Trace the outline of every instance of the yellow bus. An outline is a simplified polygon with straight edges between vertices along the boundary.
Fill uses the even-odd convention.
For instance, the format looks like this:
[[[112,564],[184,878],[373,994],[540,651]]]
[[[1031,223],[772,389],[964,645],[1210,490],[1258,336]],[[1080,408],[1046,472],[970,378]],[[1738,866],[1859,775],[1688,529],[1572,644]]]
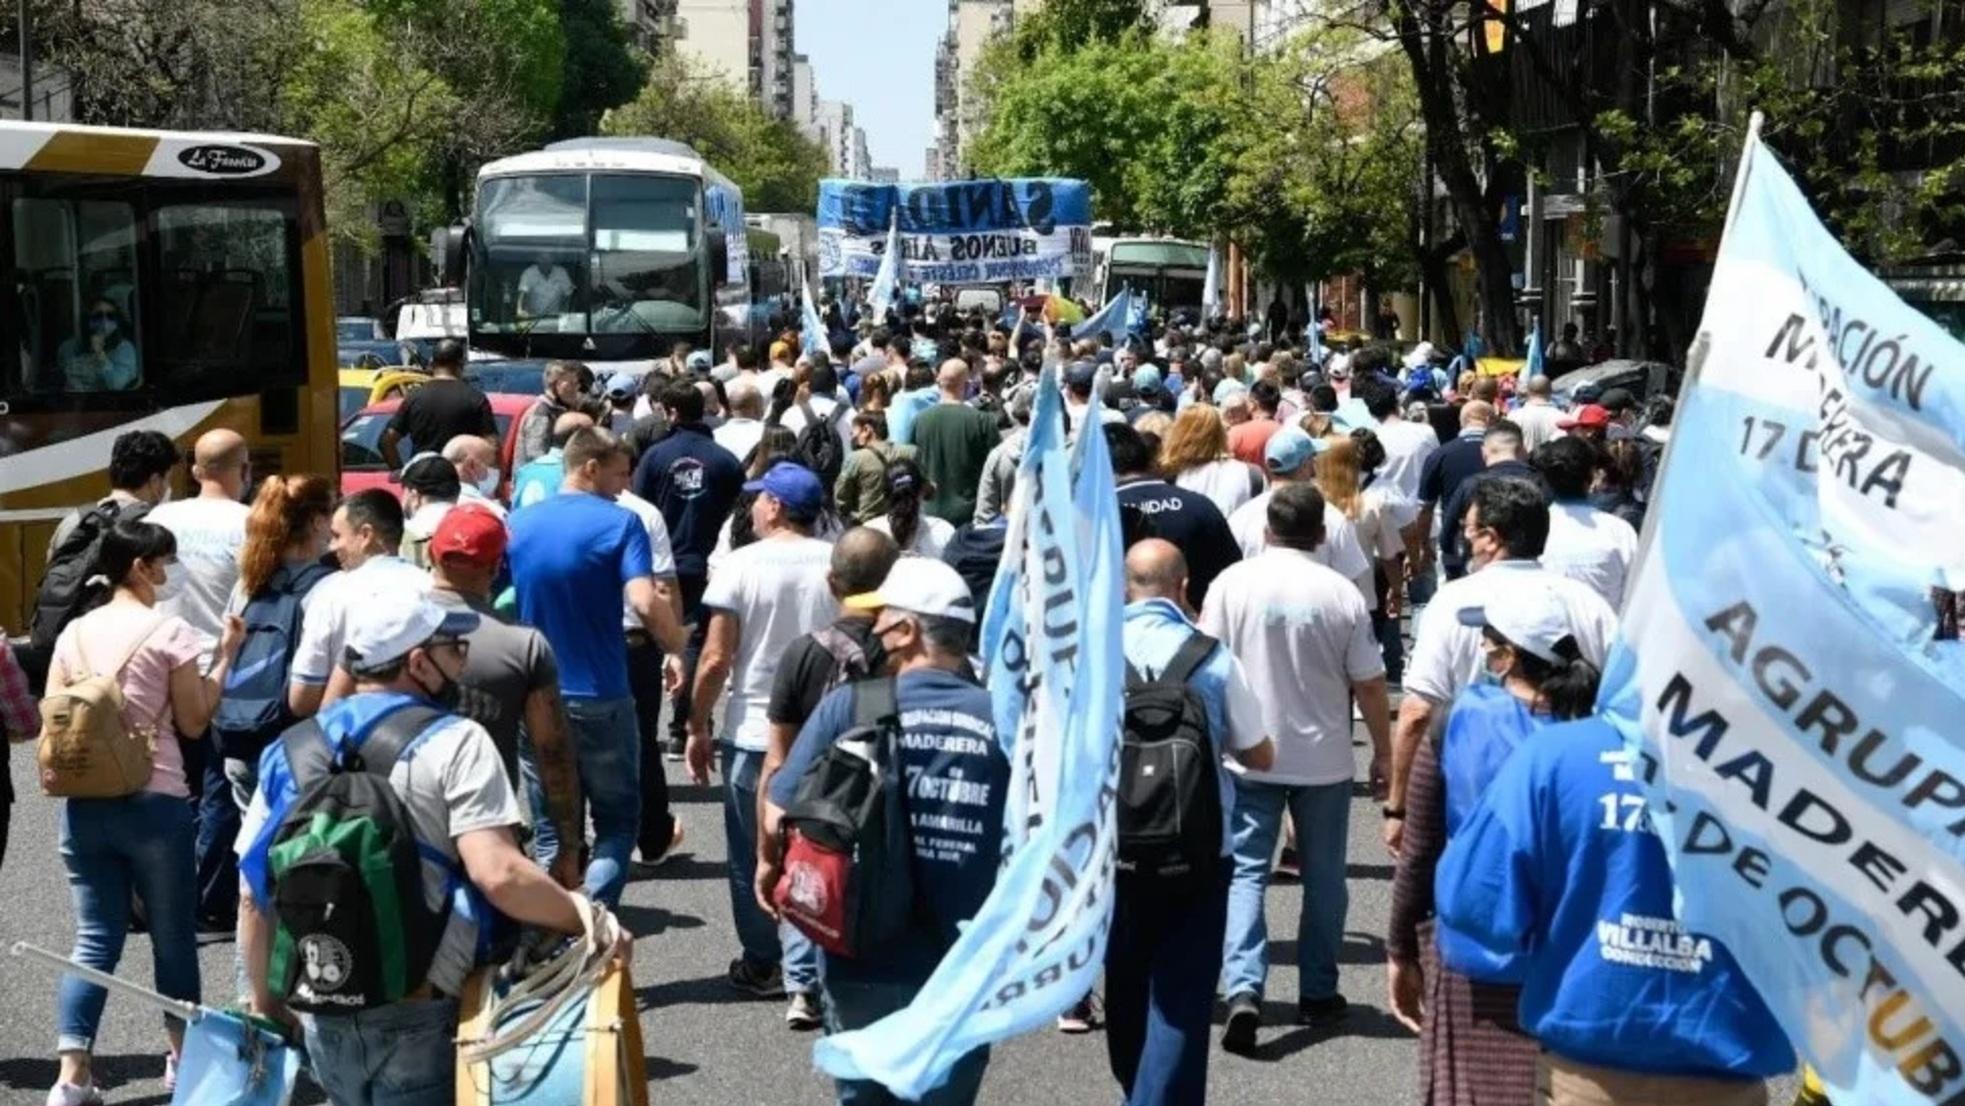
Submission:
[[[318,149],[310,142],[260,135],[146,131],[73,125],[0,122],[0,633],[23,634],[54,526],[71,509],[107,495],[107,463],[112,440],[130,430],[155,429],[186,445],[207,429],[229,426],[249,439],[255,478],[282,471],[336,472],[337,386],[334,321]],[[189,474],[180,471],[176,490],[184,493]]]

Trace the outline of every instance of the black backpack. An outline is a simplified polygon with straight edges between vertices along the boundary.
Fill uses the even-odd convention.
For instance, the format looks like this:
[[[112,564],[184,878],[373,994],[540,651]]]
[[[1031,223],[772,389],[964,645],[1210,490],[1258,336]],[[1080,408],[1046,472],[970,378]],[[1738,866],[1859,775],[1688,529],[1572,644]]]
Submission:
[[[837,407],[824,418],[818,417],[808,399],[797,404],[806,421],[798,434],[794,453],[801,463],[820,477],[823,486],[828,492],[835,486],[843,466],[845,450],[833,421],[839,413]]]
[[[894,679],[882,678],[852,683],[853,725],[806,771],[783,818],[786,837],[784,866],[774,899],[784,917],[830,953],[861,957],[900,936],[913,919],[912,846],[906,807],[906,782],[900,759],[898,710]]]
[[[411,705],[398,708],[375,723],[361,743],[338,754],[318,722],[309,718],[281,735],[297,795],[282,814],[266,855],[276,929],[269,964],[269,983],[291,1009],[318,1015],[347,1015],[401,1001],[424,985],[449,918],[449,908],[430,910],[423,894],[422,854],[405,802],[388,779],[399,758],[448,715],[433,708]]]
[[[1210,874],[1217,869],[1222,842],[1222,809],[1219,791],[1219,755],[1213,742],[1205,703],[1187,682],[1217,647],[1216,640],[1196,631],[1185,641],[1156,680],[1149,681],[1128,664],[1118,796],[1118,869],[1128,875],[1174,880]]]
[[[303,599],[334,570],[316,561],[297,568],[281,564],[265,587],[245,604],[241,616],[247,635],[235,658],[211,723],[212,746],[224,757],[255,763],[263,749],[297,721],[286,705],[291,664],[302,630]]]
[[[44,690],[55,644],[62,630],[73,620],[107,600],[108,589],[88,587],[88,579],[96,573],[98,555],[103,538],[117,521],[142,519],[150,505],[142,503],[123,504],[108,499],[82,513],[65,539],[51,552],[35,600],[29,628],[29,645],[17,655],[36,695]]]

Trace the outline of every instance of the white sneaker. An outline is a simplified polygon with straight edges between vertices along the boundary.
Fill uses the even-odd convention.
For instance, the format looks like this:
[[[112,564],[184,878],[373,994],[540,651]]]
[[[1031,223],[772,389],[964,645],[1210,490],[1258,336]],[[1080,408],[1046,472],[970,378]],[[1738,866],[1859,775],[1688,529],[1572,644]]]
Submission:
[[[63,1082],[58,1082],[49,1090],[46,1101],[47,1106],[102,1106],[103,1100],[100,1090],[93,1084],[86,1086]]]
[[[785,1015],[785,1021],[789,1029],[801,1032],[819,1029],[823,1021],[821,1004],[813,992],[794,992],[791,996]]]

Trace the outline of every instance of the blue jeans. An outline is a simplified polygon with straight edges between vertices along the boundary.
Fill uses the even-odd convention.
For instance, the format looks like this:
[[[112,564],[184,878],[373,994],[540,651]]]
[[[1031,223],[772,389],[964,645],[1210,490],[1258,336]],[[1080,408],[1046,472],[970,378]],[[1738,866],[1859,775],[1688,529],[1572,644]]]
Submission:
[[[59,829],[60,851],[69,876],[77,929],[71,958],[84,966],[113,974],[118,966],[128,931],[132,889],[145,905],[150,929],[155,989],[169,997],[197,1003],[201,998],[195,927],[196,897],[193,815],[187,800],[151,791],[115,799],[69,799],[62,804]],[[71,975],[62,978],[57,991],[58,1051],[91,1051],[108,994],[104,988]]]
[[[1389,686],[1402,686],[1404,654],[1401,619],[1388,616],[1381,610],[1373,610],[1370,615],[1374,634],[1380,646],[1386,669],[1386,679]]]
[[[825,982],[825,1016],[828,1033],[833,1034],[864,1027],[907,1006],[926,980],[895,982],[843,980],[836,975]],[[918,1100],[921,1106],[968,1106],[975,1101],[989,1061],[989,1048],[980,1046],[956,1061],[944,1083]],[[840,1106],[893,1106],[903,1101],[873,1081],[835,1080]]]
[[[725,782],[724,822],[729,859],[728,870],[733,915],[743,958],[757,965],[781,964],[785,988],[792,992],[812,992],[818,989],[819,972],[816,947],[793,925],[773,921],[758,904],[755,897],[758,784],[764,753],[719,743],[720,770]]]
[[[594,843],[583,882],[589,897],[611,908],[619,904],[640,824],[640,746],[634,700],[567,698],[564,702],[576,751],[583,806],[591,809]],[[543,794],[537,786],[536,770],[523,772],[534,798],[536,855],[541,866],[550,867],[560,848],[555,824],[544,813]]]
[[[458,1008],[454,999],[432,999],[397,1003],[349,1015],[302,1018],[309,1065],[315,1079],[336,1106],[450,1106],[456,1097],[455,1048]]]
[[[1112,925],[1105,961],[1106,1040],[1109,1064],[1124,1093],[1126,1106],[1174,1106],[1205,1101],[1215,986],[1220,972],[1229,872],[1227,861],[1202,881],[1170,884],[1122,875],[1118,879]]]
[[[198,912],[201,918],[218,923],[231,923],[236,920],[239,880],[234,850],[241,823],[242,807],[235,802],[233,785],[228,776],[227,761],[212,748],[208,740],[192,743],[204,746],[202,760],[202,789],[197,799],[195,852],[198,889]]]
[[[1264,897],[1286,806],[1293,819],[1302,878],[1301,910],[1298,926],[1297,957],[1300,1000],[1325,999],[1338,993],[1338,958],[1348,906],[1346,875],[1351,781],[1315,786],[1296,786],[1251,781],[1237,776],[1233,822],[1233,873],[1228,900],[1221,989],[1222,995],[1263,994],[1268,962]]]

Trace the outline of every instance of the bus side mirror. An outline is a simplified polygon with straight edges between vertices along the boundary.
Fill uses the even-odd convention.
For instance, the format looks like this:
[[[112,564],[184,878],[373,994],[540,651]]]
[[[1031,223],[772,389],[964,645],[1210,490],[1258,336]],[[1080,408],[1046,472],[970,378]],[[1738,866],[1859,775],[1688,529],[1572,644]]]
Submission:
[[[730,283],[728,242],[725,232],[718,230],[708,232],[709,259],[713,285],[721,286]]]
[[[464,225],[437,228],[431,234],[431,259],[436,268],[436,278],[439,285],[461,287],[464,280],[467,230]]]

